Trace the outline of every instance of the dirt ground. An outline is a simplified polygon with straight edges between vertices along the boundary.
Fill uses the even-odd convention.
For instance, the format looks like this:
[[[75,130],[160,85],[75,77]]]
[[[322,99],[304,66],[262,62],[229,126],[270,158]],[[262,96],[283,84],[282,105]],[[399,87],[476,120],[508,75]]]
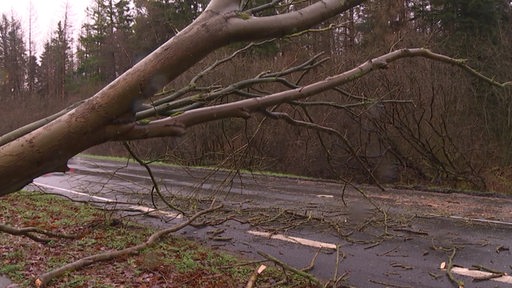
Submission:
[[[375,188],[371,188],[370,197],[391,206],[398,205],[406,208],[416,214],[429,215],[452,216],[475,219],[481,219],[506,222],[512,224],[512,197],[504,196],[483,196],[461,193],[432,192],[413,190],[393,189],[383,192]]]

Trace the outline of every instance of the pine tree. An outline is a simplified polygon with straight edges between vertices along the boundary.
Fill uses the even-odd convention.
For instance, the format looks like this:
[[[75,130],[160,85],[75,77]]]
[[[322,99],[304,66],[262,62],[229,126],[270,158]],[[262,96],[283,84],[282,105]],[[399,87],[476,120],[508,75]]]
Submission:
[[[208,1],[202,0],[197,1],[185,0],[172,1],[166,0],[134,0],[136,11],[134,28],[136,41],[139,45],[135,55],[136,61],[146,55],[171,38],[179,31],[192,22],[203,10],[206,6]]]
[[[132,57],[132,41],[133,33],[132,26],[134,21],[131,12],[129,1],[125,0],[97,0],[87,10],[89,22],[83,25],[79,41],[77,56],[79,64],[78,70],[79,74],[90,80],[102,82],[111,81],[127,69],[133,64]]]
[[[64,98],[66,94],[66,82],[68,75],[72,73],[72,66],[71,41],[68,36],[66,24],[66,20],[63,22],[59,21],[51,39],[45,43],[44,50],[41,55],[41,63],[39,85],[39,92],[43,94],[61,98]]]
[[[3,96],[8,95],[12,97],[19,96],[24,92],[25,84],[26,58],[26,50],[23,39],[23,33],[20,22],[12,17],[9,19],[5,14],[1,16],[0,25],[0,92]]]

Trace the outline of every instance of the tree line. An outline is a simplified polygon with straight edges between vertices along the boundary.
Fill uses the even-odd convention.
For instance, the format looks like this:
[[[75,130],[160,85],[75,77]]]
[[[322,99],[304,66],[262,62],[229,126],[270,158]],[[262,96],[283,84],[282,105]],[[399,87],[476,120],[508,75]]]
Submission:
[[[204,3],[189,1],[184,2],[140,0],[135,1],[95,0],[87,10],[87,21],[82,26],[77,39],[73,39],[67,12],[44,44],[40,56],[36,57],[33,51],[29,51],[28,44],[25,40],[26,33],[21,25],[21,21],[13,16],[2,15],[0,31],[1,42],[0,49],[2,80],[0,87],[3,97],[15,97],[35,93],[43,97],[65,97],[71,89],[89,82],[108,83],[135,63],[171,37],[179,30],[192,21],[204,7]]]
[[[363,80],[334,93],[325,93],[323,102],[300,110],[284,105],[279,108],[301,120],[312,119],[321,125],[330,125],[343,132],[346,138],[327,137],[312,130],[288,128],[284,125],[265,124],[267,133],[259,133],[257,120],[246,125],[231,119],[209,124],[181,138],[154,143],[144,152],[151,156],[160,155],[189,164],[202,165],[222,162],[244,146],[251,157],[235,157],[241,166],[325,177],[342,177],[371,182],[367,172],[374,173],[382,181],[444,181],[465,187],[487,188],[498,176],[487,179],[488,172],[511,165],[512,123],[510,91],[499,91],[447,68],[428,63],[408,64],[390,73],[382,74],[371,80]],[[305,79],[321,78],[328,71],[351,67],[374,56],[403,47],[426,47],[456,57],[468,59],[473,67],[498,79],[508,79],[512,61],[508,52],[512,47],[511,2],[504,0],[371,0],[348,10],[308,33],[297,35],[293,42],[286,38],[261,45],[233,60],[245,67],[241,70],[229,66],[206,80],[205,86],[217,84],[227,85],[266,70],[295,64],[323,51],[331,59],[313,73],[297,76],[294,83],[298,85]],[[129,0],[96,0],[87,10],[88,18],[76,40],[70,34],[67,16],[59,22],[38,59],[27,50],[22,27],[19,20],[3,15],[0,25],[0,98],[38,97],[47,101],[82,98],[86,87],[106,85],[186,26],[206,8],[206,1]],[[271,15],[311,4],[307,1],[290,5],[284,3],[264,12]],[[241,48],[240,44],[234,44],[214,55],[221,58]],[[254,0],[246,5],[257,7],[264,1]],[[330,101],[346,103],[345,107],[334,107]],[[188,77],[200,72],[202,68],[193,68]],[[185,79],[173,85],[187,85]],[[280,87],[272,86],[264,89],[275,90]]]
[[[95,0],[87,10],[87,21],[83,25],[76,41],[71,34],[67,12],[44,44],[42,53],[38,58],[29,50],[21,22],[13,16],[2,15],[0,25],[0,68],[2,72],[0,90],[5,97],[37,92],[42,96],[63,97],[72,86],[89,81],[108,83],[174,35],[199,15],[206,6],[207,1],[123,0]],[[510,2],[505,0],[478,0],[474,1],[452,0],[422,1],[404,0],[382,1],[372,0],[336,18],[330,23],[339,25],[327,35],[313,35],[298,46],[308,47],[315,51],[327,51],[331,53],[342,53],[354,45],[362,46],[367,45],[388,47],[390,43],[383,45],[379,41],[393,41],[406,28],[428,35],[436,45],[466,57],[483,52],[482,48],[496,46],[508,40],[507,29],[510,16]],[[475,49],[479,42],[482,46]]]

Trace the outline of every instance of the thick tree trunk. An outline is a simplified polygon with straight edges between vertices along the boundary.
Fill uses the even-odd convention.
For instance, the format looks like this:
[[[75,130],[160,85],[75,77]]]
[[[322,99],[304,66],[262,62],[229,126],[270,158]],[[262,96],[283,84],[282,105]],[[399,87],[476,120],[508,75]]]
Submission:
[[[130,130],[134,124],[116,124],[115,119],[126,113],[132,113],[132,103],[138,97],[147,97],[175,78],[210,52],[228,43],[226,33],[222,32],[226,20],[222,17],[211,12],[202,15],[191,25],[173,38],[77,108],[39,129],[0,147],[0,195],[4,195],[21,189],[35,178],[46,173],[54,171],[66,171],[67,160],[83,150],[117,137]]]
[[[140,97],[148,97],[214,50],[233,41],[252,40],[276,37],[306,29],[363,2],[363,0],[325,0],[319,1],[301,10],[274,16],[262,17],[254,17],[239,11],[239,0],[212,0],[206,10],[193,23],[92,97],[73,110],[40,128],[0,147],[0,196],[17,191],[40,175],[54,171],[65,171],[68,159],[85,149],[110,140],[133,138],[122,136],[133,134],[151,137],[152,133],[144,133],[144,127],[137,127],[136,123],[123,124],[115,120],[123,115],[130,113],[134,102]],[[155,127],[166,134],[153,133],[153,137],[177,135],[183,132],[174,118],[155,123]],[[215,115],[211,117],[202,115],[209,111],[201,110],[192,117],[183,117],[187,122],[185,126],[220,118]],[[227,111],[223,117],[238,117],[246,115],[244,110],[238,111]],[[137,133],[130,133],[135,129]]]

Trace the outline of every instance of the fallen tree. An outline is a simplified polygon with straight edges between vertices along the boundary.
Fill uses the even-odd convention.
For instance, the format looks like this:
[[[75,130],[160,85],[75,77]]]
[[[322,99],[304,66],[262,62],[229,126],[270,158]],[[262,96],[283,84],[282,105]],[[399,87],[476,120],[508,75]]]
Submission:
[[[339,1],[331,0],[319,1],[298,10],[288,9],[284,13],[271,16],[258,16],[260,12],[275,7],[277,1],[244,10],[245,4],[232,0],[213,0],[195,21],[155,51],[90,98],[65,111],[19,131],[0,141],[0,195],[5,195],[21,189],[35,178],[48,172],[67,171],[67,160],[87,148],[110,141],[130,140],[181,135],[190,127],[205,122],[234,117],[247,118],[253,113],[263,111],[267,107],[309,97],[362,77],[375,70],[385,68],[391,63],[401,58],[422,57],[460,67],[494,85],[503,87],[511,83],[501,84],[474,71],[462,60],[454,59],[422,49],[404,49],[392,52],[368,61],[353,69],[311,84],[290,88],[282,92],[240,100],[225,104],[199,107],[190,104],[182,113],[170,115],[148,113],[145,121],[141,121],[137,103],[152,96],[163,87],[214,50],[235,41],[250,41],[280,37],[307,29],[360,4],[364,0],[353,0]],[[326,127],[317,127],[329,133],[340,133]],[[272,115],[286,120],[286,115]],[[145,111],[157,110],[155,106]],[[301,123],[307,126],[315,123]]]

